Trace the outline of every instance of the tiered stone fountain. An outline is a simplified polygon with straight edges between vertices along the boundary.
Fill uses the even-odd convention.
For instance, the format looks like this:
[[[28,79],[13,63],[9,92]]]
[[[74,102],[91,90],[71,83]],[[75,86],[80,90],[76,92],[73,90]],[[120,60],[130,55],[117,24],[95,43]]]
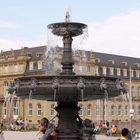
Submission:
[[[82,139],[82,135],[80,131],[80,128],[76,120],[79,118],[78,112],[80,109],[78,106],[78,101],[82,101],[82,97],[86,101],[105,98],[105,94],[108,94],[108,97],[114,97],[126,92],[124,85],[119,79],[111,77],[90,76],[82,75],[77,75],[73,72],[73,68],[74,62],[72,54],[72,43],[73,37],[79,36],[79,35],[83,34],[83,30],[88,26],[82,23],[72,22],[69,21],[68,13],[66,16],[66,22],[55,23],[48,25],[48,28],[51,29],[53,34],[59,36],[63,37],[63,54],[61,63],[62,65],[62,71],[59,75],[45,76],[23,77],[15,79],[15,85],[14,90],[16,90],[16,94],[18,97],[29,98],[29,92],[32,93],[32,99],[38,99],[50,101],[54,101],[54,95],[57,102],[57,107],[55,108],[58,114],[58,126],[59,134],[58,139],[63,140],[75,140]]]

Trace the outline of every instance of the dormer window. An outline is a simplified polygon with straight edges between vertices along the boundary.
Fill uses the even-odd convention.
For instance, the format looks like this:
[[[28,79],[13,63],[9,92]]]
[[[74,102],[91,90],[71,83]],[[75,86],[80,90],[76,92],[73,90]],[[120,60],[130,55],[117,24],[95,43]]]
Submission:
[[[117,76],[120,76],[121,74],[121,69],[119,68],[117,68]]]
[[[38,61],[38,69],[42,69],[42,61]]]
[[[34,63],[33,62],[29,62],[29,70],[33,70],[34,69],[34,65],[33,67]]]
[[[110,75],[114,75],[114,68],[112,67],[110,67]]]
[[[44,54],[40,52],[39,52],[37,54],[36,52],[36,57],[40,57]]]
[[[98,58],[96,58],[96,62],[99,63],[100,63],[100,59]]]
[[[138,70],[136,70],[136,77],[139,78],[140,76],[140,71]]]
[[[109,63],[114,64],[114,60],[108,60]]]
[[[107,70],[106,67],[102,67],[103,69],[103,75],[106,75]]]
[[[98,77],[99,73],[99,67],[97,66],[95,66],[95,75],[97,75]]]
[[[127,66],[127,62],[120,62],[125,66]]]
[[[127,69],[123,69],[123,76],[127,76]]]
[[[27,52],[27,56],[32,56],[32,53],[31,52]]]
[[[131,69],[131,77],[134,77],[134,70]]]
[[[138,67],[140,67],[140,64],[138,63],[136,63],[132,64]]]

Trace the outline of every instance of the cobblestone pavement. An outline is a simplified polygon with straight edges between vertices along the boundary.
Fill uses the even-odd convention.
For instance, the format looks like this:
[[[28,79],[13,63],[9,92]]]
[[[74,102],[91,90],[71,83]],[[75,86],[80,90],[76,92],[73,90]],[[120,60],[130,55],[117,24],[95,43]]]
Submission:
[[[4,134],[5,140],[39,140],[37,136],[36,136],[38,132],[37,131],[33,132],[20,132],[16,131],[18,132],[12,131],[5,131]],[[109,137],[102,135],[96,135],[96,139],[99,140],[117,140],[117,137]]]

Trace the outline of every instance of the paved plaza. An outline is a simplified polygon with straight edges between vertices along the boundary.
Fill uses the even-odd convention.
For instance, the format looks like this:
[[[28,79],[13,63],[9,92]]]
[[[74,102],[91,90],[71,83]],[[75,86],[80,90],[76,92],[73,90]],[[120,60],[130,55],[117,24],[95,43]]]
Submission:
[[[12,131],[4,131],[4,134],[5,140],[39,140],[37,136],[36,136],[38,132],[37,131],[33,132],[20,132],[16,131],[18,132]],[[117,137],[109,137],[102,135],[96,135],[96,139],[99,140],[117,140]]]

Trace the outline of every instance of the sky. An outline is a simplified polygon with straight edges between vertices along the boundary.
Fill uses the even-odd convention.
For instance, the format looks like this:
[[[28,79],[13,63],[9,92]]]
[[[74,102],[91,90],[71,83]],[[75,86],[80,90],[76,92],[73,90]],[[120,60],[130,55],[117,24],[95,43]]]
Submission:
[[[19,49],[23,47],[33,47],[38,46],[47,45],[49,39],[47,25],[51,23],[59,22],[63,22],[66,9],[70,9],[71,21],[74,22],[80,22],[84,23],[88,25],[88,36],[80,36],[76,38],[77,42],[74,46],[78,49],[93,50],[91,51],[127,56],[140,58],[140,0],[23,0],[0,0],[0,50],[7,51],[13,49]]]

